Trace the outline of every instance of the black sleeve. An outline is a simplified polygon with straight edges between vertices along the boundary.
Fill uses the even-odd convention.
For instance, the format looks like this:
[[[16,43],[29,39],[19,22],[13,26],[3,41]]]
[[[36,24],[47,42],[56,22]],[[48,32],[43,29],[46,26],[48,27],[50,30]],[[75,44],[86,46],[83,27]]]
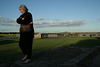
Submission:
[[[32,20],[32,15],[30,13],[23,16],[24,17],[20,17],[17,19],[17,23],[20,24],[29,24]],[[24,20],[21,19],[24,18]]]
[[[21,24],[22,20],[22,18],[20,17],[18,18],[17,18],[16,22],[19,24]]]

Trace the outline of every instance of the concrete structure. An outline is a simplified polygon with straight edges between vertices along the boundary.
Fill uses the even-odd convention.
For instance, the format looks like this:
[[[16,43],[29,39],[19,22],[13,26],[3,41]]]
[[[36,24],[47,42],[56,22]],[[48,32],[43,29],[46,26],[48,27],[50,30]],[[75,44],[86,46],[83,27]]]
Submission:
[[[41,36],[41,38],[48,38],[48,33],[42,33]]]
[[[78,37],[100,37],[100,34],[78,34]]]
[[[91,34],[78,34],[78,37],[91,37]]]
[[[100,37],[100,34],[93,34],[92,37]]]
[[[100,32],[67,32],[53,33],[41,33],[41,34],[38,32],[34,34],[34,38],[49,38],[63,36],[72,36],[85,37],[100,37]],[[19,32],[0,32],[0,34],[4,34],[8,36],[13,36],[11,35],[18,37],[20,37],[19,33],[20,34]]]
[[[57,33],[42,33],[41,36],[41,38],[49,38],[56,37],[61,34]]]
[[[68,36],[70,35],[65,33],[64,36]]]
[[[91,37],[91,34],[85,34],[86,37]]]
[[[93,35],[89,34],[79,34],[78,37],[91,37]]]
[[[34,34],[34,39],[38,39],[41,38],[41,34],[39,32],[38,34]]]
[[[20,34],[16,34],[16,37],[20,37]]]
[[[55,33],[51,33],[53,34],[48,34],[48,37],[57,37],[57,34]]]

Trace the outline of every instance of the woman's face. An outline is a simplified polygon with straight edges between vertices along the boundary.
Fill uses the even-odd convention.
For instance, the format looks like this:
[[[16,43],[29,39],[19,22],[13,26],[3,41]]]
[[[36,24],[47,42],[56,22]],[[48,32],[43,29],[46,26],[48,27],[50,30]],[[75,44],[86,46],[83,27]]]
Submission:
[[[23,15],[25,12],[25,10],[20,10],[20,11]]]

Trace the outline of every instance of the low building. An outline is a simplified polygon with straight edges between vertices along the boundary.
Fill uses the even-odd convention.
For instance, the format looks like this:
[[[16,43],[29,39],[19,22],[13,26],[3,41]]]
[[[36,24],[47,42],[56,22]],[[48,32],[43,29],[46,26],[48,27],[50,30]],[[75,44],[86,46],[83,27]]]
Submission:
[[[78,37],[83,37],[83,34],[78,34]]]
[[[48,34],[48,37],[57,37],[57,34],[55,33],[50,33],[52,34]]]
[[[48,33],[42,33],[41,36],[41,38],[48,38]]]
[[[16,37],[20,37],[20,34],[16,34]]]
[[[78,37],[100,37],[100,34],[78,34]]]
[[[91,34],[78,34],[78,37],[91,37]]]
[[[41,34],[39,32],[38,34],[34,34],[34,39],[40,39],[41,38]]]
[[[70,35],[65,33],[64,36],[68,36]]]
[[[100,37],[100,34],[93,34],[92,37]]]
[[[62,34],[54,33],[42,33],[41,36],[41,38],[48,38],[57,37],[59,35],[60,36]]]

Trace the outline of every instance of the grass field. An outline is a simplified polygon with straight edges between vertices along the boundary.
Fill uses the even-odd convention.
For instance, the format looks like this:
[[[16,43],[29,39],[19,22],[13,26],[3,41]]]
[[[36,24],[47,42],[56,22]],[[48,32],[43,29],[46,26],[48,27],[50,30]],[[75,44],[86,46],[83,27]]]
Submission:
[[[44,50],[53,49],[54,48],[66,46],[73,45],[71,46],[84,47],[89,47],[100,46],[100,39],[99,39],[96,37],[63,37],[65,38],[62,37],[60,38],[46,39],[34,39],[33,44],[32,50],[33,54],[35,54]],[[19,48],[18,42],[19,38],[15,36],[6,36],[8,35],[2,36],[1,34],[0,39],[0,59],[11,59],[21,57],[23,55],[20,49]]]

